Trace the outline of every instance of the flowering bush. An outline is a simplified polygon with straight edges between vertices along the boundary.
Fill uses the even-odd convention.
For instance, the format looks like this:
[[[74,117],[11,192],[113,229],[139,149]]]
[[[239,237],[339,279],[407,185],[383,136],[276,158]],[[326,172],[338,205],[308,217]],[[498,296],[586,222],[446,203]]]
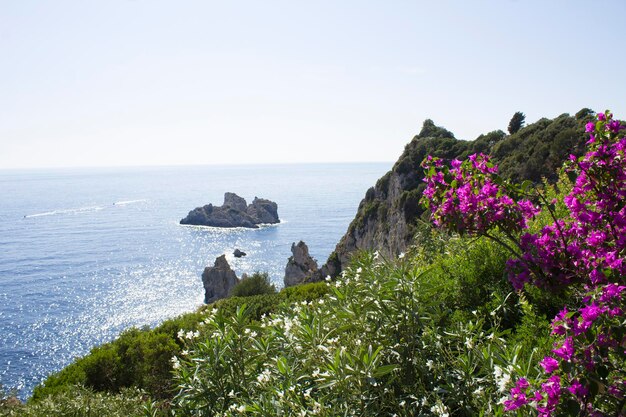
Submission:
[[[520,292],[527,283],[555,293],[571,287],[577,296],[574,305],[565,306],[552,322],[552,333],[556,340],[551,354],[539,362],[545,376],[535,381],[519,378],[510,392],[510,397],[505,403],[505,409],[511,411],[527,406],[534,408],[540,416],[569,415],[626,415],[626,336],[624,295],[626,280],[626,139],[621,124],[608,112],[598,114],[596,121],[587,124],[586,130],[590,135],[587,154],[579,158],[571,157],[564,169],[572,182],[571,191],[562,197],[562,201],[548,201],[543,194],[526,183],[520,186],[503,181],[497,174],[497,167],[484,155],[473,155],[465,162],[454,160],[448,168],[437,158],[427,158],[424,162],[427,186],[423,200],[430,209],[433,222],[440,227],[463,234],[488,237],[509,249],[515,257],[508,262],[509,278],[514,288]],[[551,222],[535,232],[529,227],[542,210],[550,214]],[[564,204],[568,211],[563,216],[554,208],[556,204]]]

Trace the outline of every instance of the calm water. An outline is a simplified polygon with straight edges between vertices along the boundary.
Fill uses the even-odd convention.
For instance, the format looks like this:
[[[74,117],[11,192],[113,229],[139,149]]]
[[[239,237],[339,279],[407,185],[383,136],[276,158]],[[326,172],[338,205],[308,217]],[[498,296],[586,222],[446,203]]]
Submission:
[[[92,346],[109,340],[130,326],[156,325],[163,320],[194,309],[202,303],[203,291],[200,275],[204,267],[224,252],[237,274],[266,271],[280,287],[292,241],[304,240],[315,258],[324,261],[346,229],[367,189],[392,166],[385,164],[350,164],[192,167],[34,171],[0,171],[0,384],[18,389],[22,399],[48,374],[65,366],[75,357],[86,354]],[[235,192],[250,202],[256,195],[278,202],[281,224],[256,230],[198,228],[177,225],[191,208],[211,202],[221,206],[225,191]],[[235,259],[231,253],[236,247],[248,253],[247,258]]]

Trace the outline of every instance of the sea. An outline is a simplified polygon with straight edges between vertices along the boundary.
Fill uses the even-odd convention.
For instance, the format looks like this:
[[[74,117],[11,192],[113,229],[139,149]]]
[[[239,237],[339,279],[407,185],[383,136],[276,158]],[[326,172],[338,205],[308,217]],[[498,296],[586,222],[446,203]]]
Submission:
[[[131,327],[156,326],[164,320],[193,310],[202,305],[204,294],[201,278],[202,270],[223,253],[237,274],[267,272],[278,288],[282,287],[284,272],[292,243],[303,240],[320,264],[324,262],[346,230],[367,190],[391,167],[391,163],[362,163],[356,164],[322,164],[66,169],[28,171],[0,170],[0,382],[5,390],[15,389],[20,399],[29,398],[33,388],[49,375],[89,352],[92,347],[114,339],[122,331]],[[281,223],[256,229],[225,229],[179,225],[179,221],[193,208],[210,203],[221,206],[225,192],[235,192],[249,202],[256,197],[277,201]],[[246,257],[234,258],[235,247],[247,253]]]

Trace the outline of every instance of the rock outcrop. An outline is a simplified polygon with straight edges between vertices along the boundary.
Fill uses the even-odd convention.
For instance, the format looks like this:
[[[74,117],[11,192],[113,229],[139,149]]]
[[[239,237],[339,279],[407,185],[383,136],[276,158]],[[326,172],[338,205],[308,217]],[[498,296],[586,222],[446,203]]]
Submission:
[[[285,270],[284,285],[286,287],[300,284],[309,280],[318,272],[318,266],[316,260],[311,257],[307,246],[302,240],[296,245],[294,242],[291,247],[292,256],[288,260]]]
[[[246,256],[247,254],[239,249],[237,248],[236,248],[233,253],[233,254],[236,258],[240,258]]]
[[[228,296],[231,290],[239,281],[235,273],[230,267],[224,254],[216,259],[213,267],[206,267],[202,275],[202,280],[205,291],[205,297],[204,302],[208,304]]]
[[[257,228],[259,224],[275,224],[280,222],[277,210],[277,204],[269,200],[256,198],[249,206],[246,202],[246,200],[233,193],[226,192],[224,197],[224,201],[223,205],[219,207],[209,204],[202,207],[198,207],[191,211],[185,218],[180,221],[180,224],[208,226],[230,228],[234,227]]]

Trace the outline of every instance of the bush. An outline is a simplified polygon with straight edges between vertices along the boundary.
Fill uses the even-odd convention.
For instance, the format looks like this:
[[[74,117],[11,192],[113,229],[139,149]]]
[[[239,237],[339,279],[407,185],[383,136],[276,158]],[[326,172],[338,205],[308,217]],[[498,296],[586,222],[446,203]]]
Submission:
[[[240,282],[233,287],[229,295],[235,297],[245,297],[264,294],[272,294],[276,293],[276,288],[270,281],[267,273],[256,272],[251,276],[246,276],[242,278]]]

